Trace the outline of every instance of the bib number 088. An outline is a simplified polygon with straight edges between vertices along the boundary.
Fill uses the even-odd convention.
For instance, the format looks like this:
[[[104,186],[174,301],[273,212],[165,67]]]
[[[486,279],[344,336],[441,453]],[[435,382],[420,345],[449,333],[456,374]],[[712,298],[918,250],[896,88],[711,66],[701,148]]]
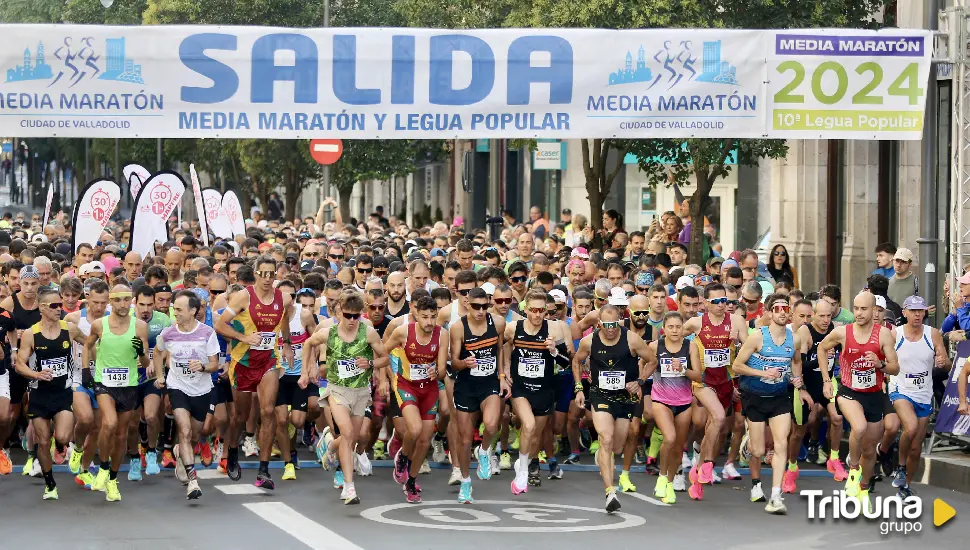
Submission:
[[[827,61],[818,65],[812,73],[810,79],[812,95],[817,102],[826,105],[833,105],[842,101],[848,92],[849,86],[849,76],[844,65],[834,61]],[[862,79],[869,79],[851,98],[852,105],[881,105],[884,101],[883,95],[874,92],[883,84],[884,76],[883,67],[875,62],[865,62],[857,66],[854,72]],[[804,94],[796,93],[806,79],[806,68],[800,61],[787,60],[780,63],[775,70],[780,74],[792,73],[791,80],[775,93],[773,99],[775,103],[784,103],[795,104],[806,103]],[[887,91],[888,95],[908,98],[911,106],[918,105],[920,99],[925,93],[924,88],[920,87],[917,63],[909,63],[888,86]],[[822,81],[830,72],[836,79],[836,89],[829,93],[822,89]]]

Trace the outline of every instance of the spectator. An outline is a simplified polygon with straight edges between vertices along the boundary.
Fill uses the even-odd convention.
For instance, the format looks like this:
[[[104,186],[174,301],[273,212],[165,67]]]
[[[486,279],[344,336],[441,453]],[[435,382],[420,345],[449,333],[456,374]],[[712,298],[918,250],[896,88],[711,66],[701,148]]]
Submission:
[[[785,246],[781,244],[777,244],[772,248],[767,269],[771,276],[777,283],[786,280],[792,284],[795,289],[799,287],[797,272],[790,262],[790,257]]]
[[[532,206],[529,214],[533,229],[533,234],[540,239],[544,239],[549,232],[549,222],[543,217],[541,209],[536,206]]]
[[[941,332],[948,337],[949,342],[957,343],[967,339],[965,332],[970,330],[970,273],[966,273],[957,279],[959,288],[959,292],[955,302],[955,308],[954,312],[947,316],[941,327]]]
[[[888,279],[892,278],[895,273],[893,265],[893,258],[897,248],[891,243],[886,242],[876,246],[875,250],[877,267],[872,273],[882,275]]]
[[[912,270],[913,254],[911,250],[907,248],[898,248],[893,256],[893,262],[894,274],[889,282],[888,297],[898,303],[903,302],[907,297],[919,294],[918,287],[918,279]]]
[[[274,192],[270,192],[270,197],[267,205],[268,219],[272,221],[283,221],[284,215],[284,205],[280,198],[278,193]]]
[[[867,289],[875,296],[880,296],[885,298],[885,308],[884,319],[896,326],[904,324],[905,320],[903,317],[901,306],[887,295],[889,284],[889,279],[881,274],[875,273],[868,277],[867,282]]]
[[[745,281],[753,280],[759,282],[767,282],[774,286],[775,281],[766,268],[762,269],[764,266],[760,263],[757,253],[751,249],[746,249],[739,254],[739,264],[743,272],[746,273]]]

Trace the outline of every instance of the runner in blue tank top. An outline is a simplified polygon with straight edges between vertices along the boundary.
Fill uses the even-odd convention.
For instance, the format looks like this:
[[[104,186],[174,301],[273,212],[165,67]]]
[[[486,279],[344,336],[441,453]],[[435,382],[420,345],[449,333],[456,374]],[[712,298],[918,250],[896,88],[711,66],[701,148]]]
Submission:
[[[757,332],[746,340],[733,363],[734,372],[740,376],[740,387],[742,414],[747,418],[749,446],[754,457],[750,462],[752,479],[751,500],[756,503],[766,500],[760,482],[761,465],[765,452],[765,422],[770,427],[774,446],[774,456],[772,460],[772,492],[765,510],[773,514],[784,514],[788,511],[780,496],[787,454],[787,443],[791,430],[793,405],[790,384],[799,389],[799,396],[811,408],[813,404],[810,397],[803,387],[801,372],[801,337],[794,334],[787,326],[791,309],[785,295],[773,294],[766,299],[765,304],[770,324],[760,328],[760,339]]]

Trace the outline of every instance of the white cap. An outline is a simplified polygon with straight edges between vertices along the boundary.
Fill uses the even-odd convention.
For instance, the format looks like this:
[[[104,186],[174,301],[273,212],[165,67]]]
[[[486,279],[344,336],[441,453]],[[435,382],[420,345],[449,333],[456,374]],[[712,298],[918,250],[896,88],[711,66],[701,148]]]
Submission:
[[[48,242],[48,238],[42,233],[36,233],[30,238],[31,242],[36,243],[44,243]]]
[[[489,282],[487,282],[483,284],[482,283],[481,287],[486,293],[487,295],[492,296],[494,293],[496,289],[495,285]]]
[[[876,306],[885,310],[887,307],[887,305],[885,297],[876,294],[875,299],[875,304]]]
[[[616,306],[629,306],[629,301],[623,288],[621,287],[615,287],[611,289],[609,298],[608,299],[608,304]]]
[[[94,272],[106,273],[105,267],[103,263],[99,261],[92,261],[81,266],[80,271],[81,276],[89,274]]]
[[[686,287],[694,287],[694,279],[690,277],[685,275],[680,277],[677,281],[675,285],[675,289],[679,291],[680,290]]]
[[[554,289],[549,292],[549,295],[553,297],[556,303],[565,304],[567,301],[565,293],[559,289]],[[625,298],[625,292],[624,295]]]

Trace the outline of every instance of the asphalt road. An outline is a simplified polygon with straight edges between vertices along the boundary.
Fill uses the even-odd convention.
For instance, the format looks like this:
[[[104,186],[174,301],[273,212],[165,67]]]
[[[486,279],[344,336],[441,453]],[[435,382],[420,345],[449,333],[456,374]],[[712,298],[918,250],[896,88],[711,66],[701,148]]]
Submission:
[[[246,468],[241,481],[234,483],[212,469],[202,472],[203,498],[190,504],[171,470],[135,484],[121,474],[122,503],[107,503],[102,493],[89,493],[75,485],[69,473],[56,473],[61,500],[42,502],[43,480],[15,474],[0,478],[0,525],[3,529],[3,547],[42,549],[155,549],[232,548],[346,550],[389,548],[596,548],[606,541],[611,549],[641,548],[648,544],[669,548],[854,548],[879,544],[881,548],[953,548],[965,545],[970,504],[970,495],[919,485],[916,489],[923,502],[922,516],[909,525],[920,532],[880,535],[881,520],[808,520],[808,497],[787,495],[788,516],[769,516],[761,505],[748,502],[749,478],[707,488],[703,502],[693,502],[682,492],[674,506],[666,506],[650,498],[656,477],[634,474],[640,497],[622,493],[620,513],[609,517],[603,511],[604,492],[596,472],[569,470],[562,481],[542,481],[542,486],[517,497],[510,494],[510,472],[481,482],[473,475],[475,505],[458,505],[457,488],[447,486],[448,469],[437,469],[421,478],[423,504],[406,504],[401,489],[392,481],[390,468],[376,467],[373,476],[356,480],[362,504],[345,507],[331,484],[332,474],[317,467],[303,467],[296,481],[279,482],[280,470],[273,470],[278,489],[268,492],[251,486],[256,471]],[[933,527],[932,500],[940,497],[957,510],[957,517],[941,528]],[[820,473],[800,479],[799,489],[836,490],[840,485]],[[890,496],[893,492],[888,481],[880,483],[877,495]]]

